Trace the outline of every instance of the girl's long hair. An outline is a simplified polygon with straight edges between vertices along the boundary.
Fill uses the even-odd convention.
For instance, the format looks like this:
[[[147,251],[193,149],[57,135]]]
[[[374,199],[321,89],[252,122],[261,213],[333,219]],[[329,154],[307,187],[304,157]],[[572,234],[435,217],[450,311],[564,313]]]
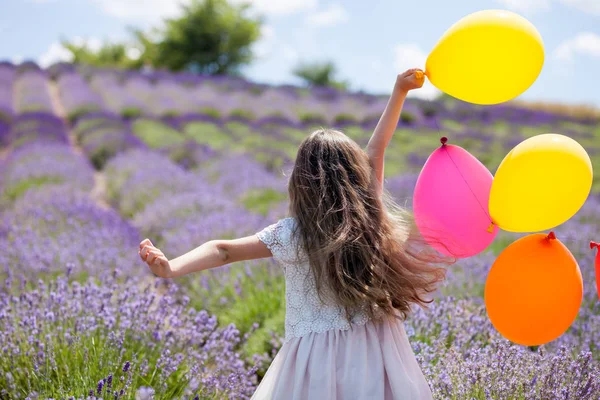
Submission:
[[[409,212],[398,206],[386,192],[380,197],[375,189],[376,177],[367,154],[359,145],[341,132],[321,129],[313,133],[301,143],[289,181],[290,215],[296,219],[299,250],[305,250],[321,301],[332,300],[344,309],[349,321],[358,309],[365,310],[370,317],[376,319],[384,315],[406,318],[413,304],[424,306],[432,301],[428,296],[445,277],[445,266],[455,261],[441,255],[423,241],[413,223]]]

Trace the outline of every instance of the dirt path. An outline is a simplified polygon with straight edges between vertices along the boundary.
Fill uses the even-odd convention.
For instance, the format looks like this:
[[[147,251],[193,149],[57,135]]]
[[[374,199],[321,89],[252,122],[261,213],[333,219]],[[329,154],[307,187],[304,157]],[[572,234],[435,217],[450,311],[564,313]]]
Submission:
[[[76,153],[85,155],[81,147],[78,143],[74,132],[68,120],[66,111],[60,99],[58,87],[55,82],[50,82],[49,85],[50,96],[52,101],[52,105],[57,116],[63,120],[67,128],[67,132],[70,144]],[[102,209],[109,209],[111,208],[107,200],[106,191],[106,177],[102,171],[95,171],[94,176],[94,186],[91,192],[91,196]]]

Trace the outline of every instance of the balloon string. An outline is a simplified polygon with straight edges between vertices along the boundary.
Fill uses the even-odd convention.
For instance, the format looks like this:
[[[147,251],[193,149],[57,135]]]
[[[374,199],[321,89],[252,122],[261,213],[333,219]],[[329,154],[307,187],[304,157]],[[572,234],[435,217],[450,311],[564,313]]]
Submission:
[[[490,221],[490,224],[494,224],[491,218],[488,213],[479,200],[477,196],[472,189],[465,178],[455,162],[447,151],[444,153],[446,153],[456,168],[456,169],[461,177],[464,181],[466,185],[469,189],[475,198],[476,200],[483,212]]]
[[[493,233],[493,227],[494,223],[491,217],[483,206],[474,192],[470,186],[455,162],[447,151],[445,152],[456,168],[459,174],[475,198],[478,204],[483,212],[490,221],[490,225],[488,229],[488,233]],[[437,114],[433,114],[433,119],[439,135],[442,135],[441,129],[437,119]],[[433,104],[433,100],[429,100],[430,104]],[[442,145],[445,146],[445,144]]]

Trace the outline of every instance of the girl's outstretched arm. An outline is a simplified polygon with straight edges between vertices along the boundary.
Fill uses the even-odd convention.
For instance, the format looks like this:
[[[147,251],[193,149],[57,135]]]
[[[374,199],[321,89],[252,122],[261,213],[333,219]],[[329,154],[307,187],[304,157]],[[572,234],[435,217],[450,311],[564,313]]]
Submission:
[[[424,75],[422,71],[418,69],[409,69],[397,77],[393,92],[383,113],[367,145],[367,151],[379,183],[377,187],[380,195],[383,188],[384,164],[384,154],[387,146],[397,127],[401,113],[408,91],[414,89],[422,87],[424,80]]]
[[[195,272],[218,267],[235,262],[247,260],[271,257],[272,253],[256,235],[246,237],[233,240],[216,240],[210,241],[172,260],[168,260],[160,250],[153,245],[149,239],[142,240],[139,253],[143,261],[147,263],[154,274],[163,278],[175,278]]]

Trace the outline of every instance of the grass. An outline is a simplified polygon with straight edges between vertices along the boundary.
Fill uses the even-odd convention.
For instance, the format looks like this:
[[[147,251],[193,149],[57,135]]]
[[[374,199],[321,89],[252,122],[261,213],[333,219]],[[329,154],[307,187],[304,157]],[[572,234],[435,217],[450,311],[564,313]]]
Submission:
[[[227,132],[217,125],[205,122],[190,122],[184,128],[184,134],[198,143],[208,145],[218,150],[228,147],[233,141],[231,137]]]
[[[253,333],[243,351],[246,356],[250,357],[254,354],[262,354],[271,351],[270,339],[273,332],[282,336],[285,316],[285,282],[282,274],[265,268],[265,264],[254,266],[250,266],[246,271],[240,263],[231,265],[227,274],[219,273],[210,275],[207,283],[208,289],[203,285],[199,277],[183,282],[190,294],[191,301],[190,305],[197,309],[204,309],[213,314],[218,315],[219,323],[223,327],[233,322],[242,334],[252,330],[253,324],[258,323],[258,328]],[[219,280],[215,277],[220,275]]]
[[[63,179],[55,176],[42,176],[44,177],[33,178],[20,181],[13,185],[3,188],[2,199],[10,204],[22,196],[30,189],[40,187],[47,184],[59,184],[63,182]]]
[[[138,119],[133,123],[132,128],[133,133],[151,148],[156,149],[181,144],[185,142],[185,138],[182,134],[175,130],[160,122],[148,119]]]
[[[252,190],[245,194],[241,201],[245,208],[251,211],[265,216],[271,208],[287,199],[287,194],[271,189],[267,189],[265,190]]]

